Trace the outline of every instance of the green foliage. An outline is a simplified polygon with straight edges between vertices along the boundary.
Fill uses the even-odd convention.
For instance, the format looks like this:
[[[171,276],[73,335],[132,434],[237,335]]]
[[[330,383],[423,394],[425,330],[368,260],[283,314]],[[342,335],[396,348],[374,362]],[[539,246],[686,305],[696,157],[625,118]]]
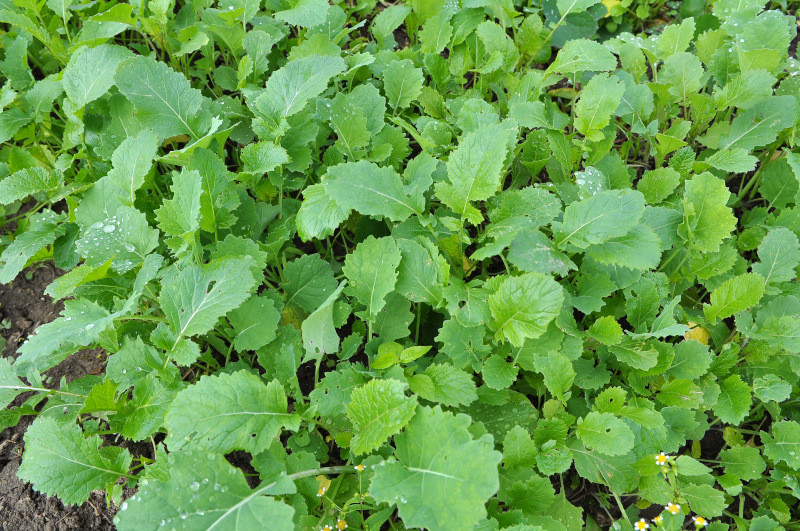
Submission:
[[[797,146],[800,64],[790,53],[797,22],[780,2],[613,0],[344,2],[323,0],[93,2],[0,0],[0,283],[9,283],[47,260],[65,272],[45,289],[64,310],[14,348],[17,356],[0,360],[1,427],[31,415],[19,476],[70,505],[101,489],[118,509],[119,529],[324,529],[346,524],[352,529],[631,529],[639,517],[663,515],[659,529],[686,529],[690,516],[716,519],[708,529],[794,529],[800,516],[800,288],[800,151]],[[107,354],[106,371],[67,382],[51,380],[45,373],[83,348]],[[679,503],[678,515],[659,508]]]

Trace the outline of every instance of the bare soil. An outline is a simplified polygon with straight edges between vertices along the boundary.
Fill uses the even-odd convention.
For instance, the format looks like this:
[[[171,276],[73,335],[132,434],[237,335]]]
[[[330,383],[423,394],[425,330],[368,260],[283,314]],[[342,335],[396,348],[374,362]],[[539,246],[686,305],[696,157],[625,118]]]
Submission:
[[[82,529],[101,530],[114,530],[112,520],[117,510],[114,506],[107,508],[103,492],[95,492],[86,503],[79,506],[66,506],[57,498],[35,492],[31,485],[20,480],[16,476],[24,446],[24,432],[34,419],[30,417],[24,417],[17,426],[3,430],[0,434],[0,531],[54,531]],[[16,358],[18,345],[38,327],[55,319],[63,308],[62,302],[55,303],[44,292],[45,287],[62,273],[51,262],[22,271],[12,283],[0,286],[0,335],[7,341],[2,352],[3,357],[12,359]],[[85,350],[74,354],[46,373],[48,387],[57,387],[62,377],[68,382],[89,374],[99,374],[105,368],[105,354],[100,350]],[[13,405],[18,405],[23,397],[18,397]]]

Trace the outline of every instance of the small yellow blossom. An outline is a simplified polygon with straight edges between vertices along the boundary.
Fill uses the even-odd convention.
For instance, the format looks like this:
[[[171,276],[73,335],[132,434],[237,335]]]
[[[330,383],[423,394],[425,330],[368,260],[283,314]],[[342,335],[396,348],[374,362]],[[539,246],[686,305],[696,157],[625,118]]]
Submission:
[[[679,514],[680,512],[680,505],[675,503],[670,502],[665,506],[665,510],[667,510],[670,514],[675,515]]]
[[[643,531],[649,529],[649,524],[643,519],[641,519],[634,523],[634,529],[637,531]]]
[[[344,531],[348,526],[347,522],[343,519],[339,519],[337,522],[336,526],[337,530],[342,531]]]
[[[357,472],[362,472],[366,469],[365,468],[363,464],[359,464],[354,467]]]
[[[333,527],[330,525],[325,525],[322,529],[322,531],[333,531]]]
[[[691,517],[694,522],[695,527],[700,528],[708,527],[709,523],[706,519],[701,516],[697,516],[695,517]]]
[[[661,515],[659,515],[652,519],[652,521],[656,524],[661,524],[663,520],[663,516]]]
[[[666,455],[663,451],[656,455],[655,460],[656,464],[660,466],[664,466],[666,465],[668,461],[670,456]]]
[[[325,486],[321,486],[318,491],[317,496],[317,497],[321,497],[326,493],[327,489],[327,487]]]

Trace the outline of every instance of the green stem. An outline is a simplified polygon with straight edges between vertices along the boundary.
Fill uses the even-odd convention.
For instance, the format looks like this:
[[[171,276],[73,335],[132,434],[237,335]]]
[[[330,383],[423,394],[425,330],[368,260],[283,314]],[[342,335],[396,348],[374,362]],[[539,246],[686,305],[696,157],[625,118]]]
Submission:
[[[86,398],[86,395],[76,394],[58,390],[51,389],[26,386],[0,385],[0,389],[11,389],[17,391],[36,391],[50,393],[61,394],[67,396],[82,398]]]

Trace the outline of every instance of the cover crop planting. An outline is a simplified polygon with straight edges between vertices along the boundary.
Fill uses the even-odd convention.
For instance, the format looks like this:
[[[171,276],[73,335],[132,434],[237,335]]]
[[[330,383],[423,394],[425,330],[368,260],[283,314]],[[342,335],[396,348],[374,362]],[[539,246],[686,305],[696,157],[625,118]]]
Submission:
[[[683,529],[800,530],[800,148],[800,64],[795,57],[797,21],[790,6],[756,0],[638,4],[589,0],[194,0],[108,2],[0,0],[0,282],[8,283],[47,261],[64,271],[45,290],[64,310],[0,359],[0,429],[30,418],[18,475],[37,491],[78,505],[104,490],[119,529],[393,529],[468,530]],[[107,360],[101,373],[57,382],[46,373],[86,348],[98,349]],[[647,22],[663,7],[672,17],[659,28]]]

